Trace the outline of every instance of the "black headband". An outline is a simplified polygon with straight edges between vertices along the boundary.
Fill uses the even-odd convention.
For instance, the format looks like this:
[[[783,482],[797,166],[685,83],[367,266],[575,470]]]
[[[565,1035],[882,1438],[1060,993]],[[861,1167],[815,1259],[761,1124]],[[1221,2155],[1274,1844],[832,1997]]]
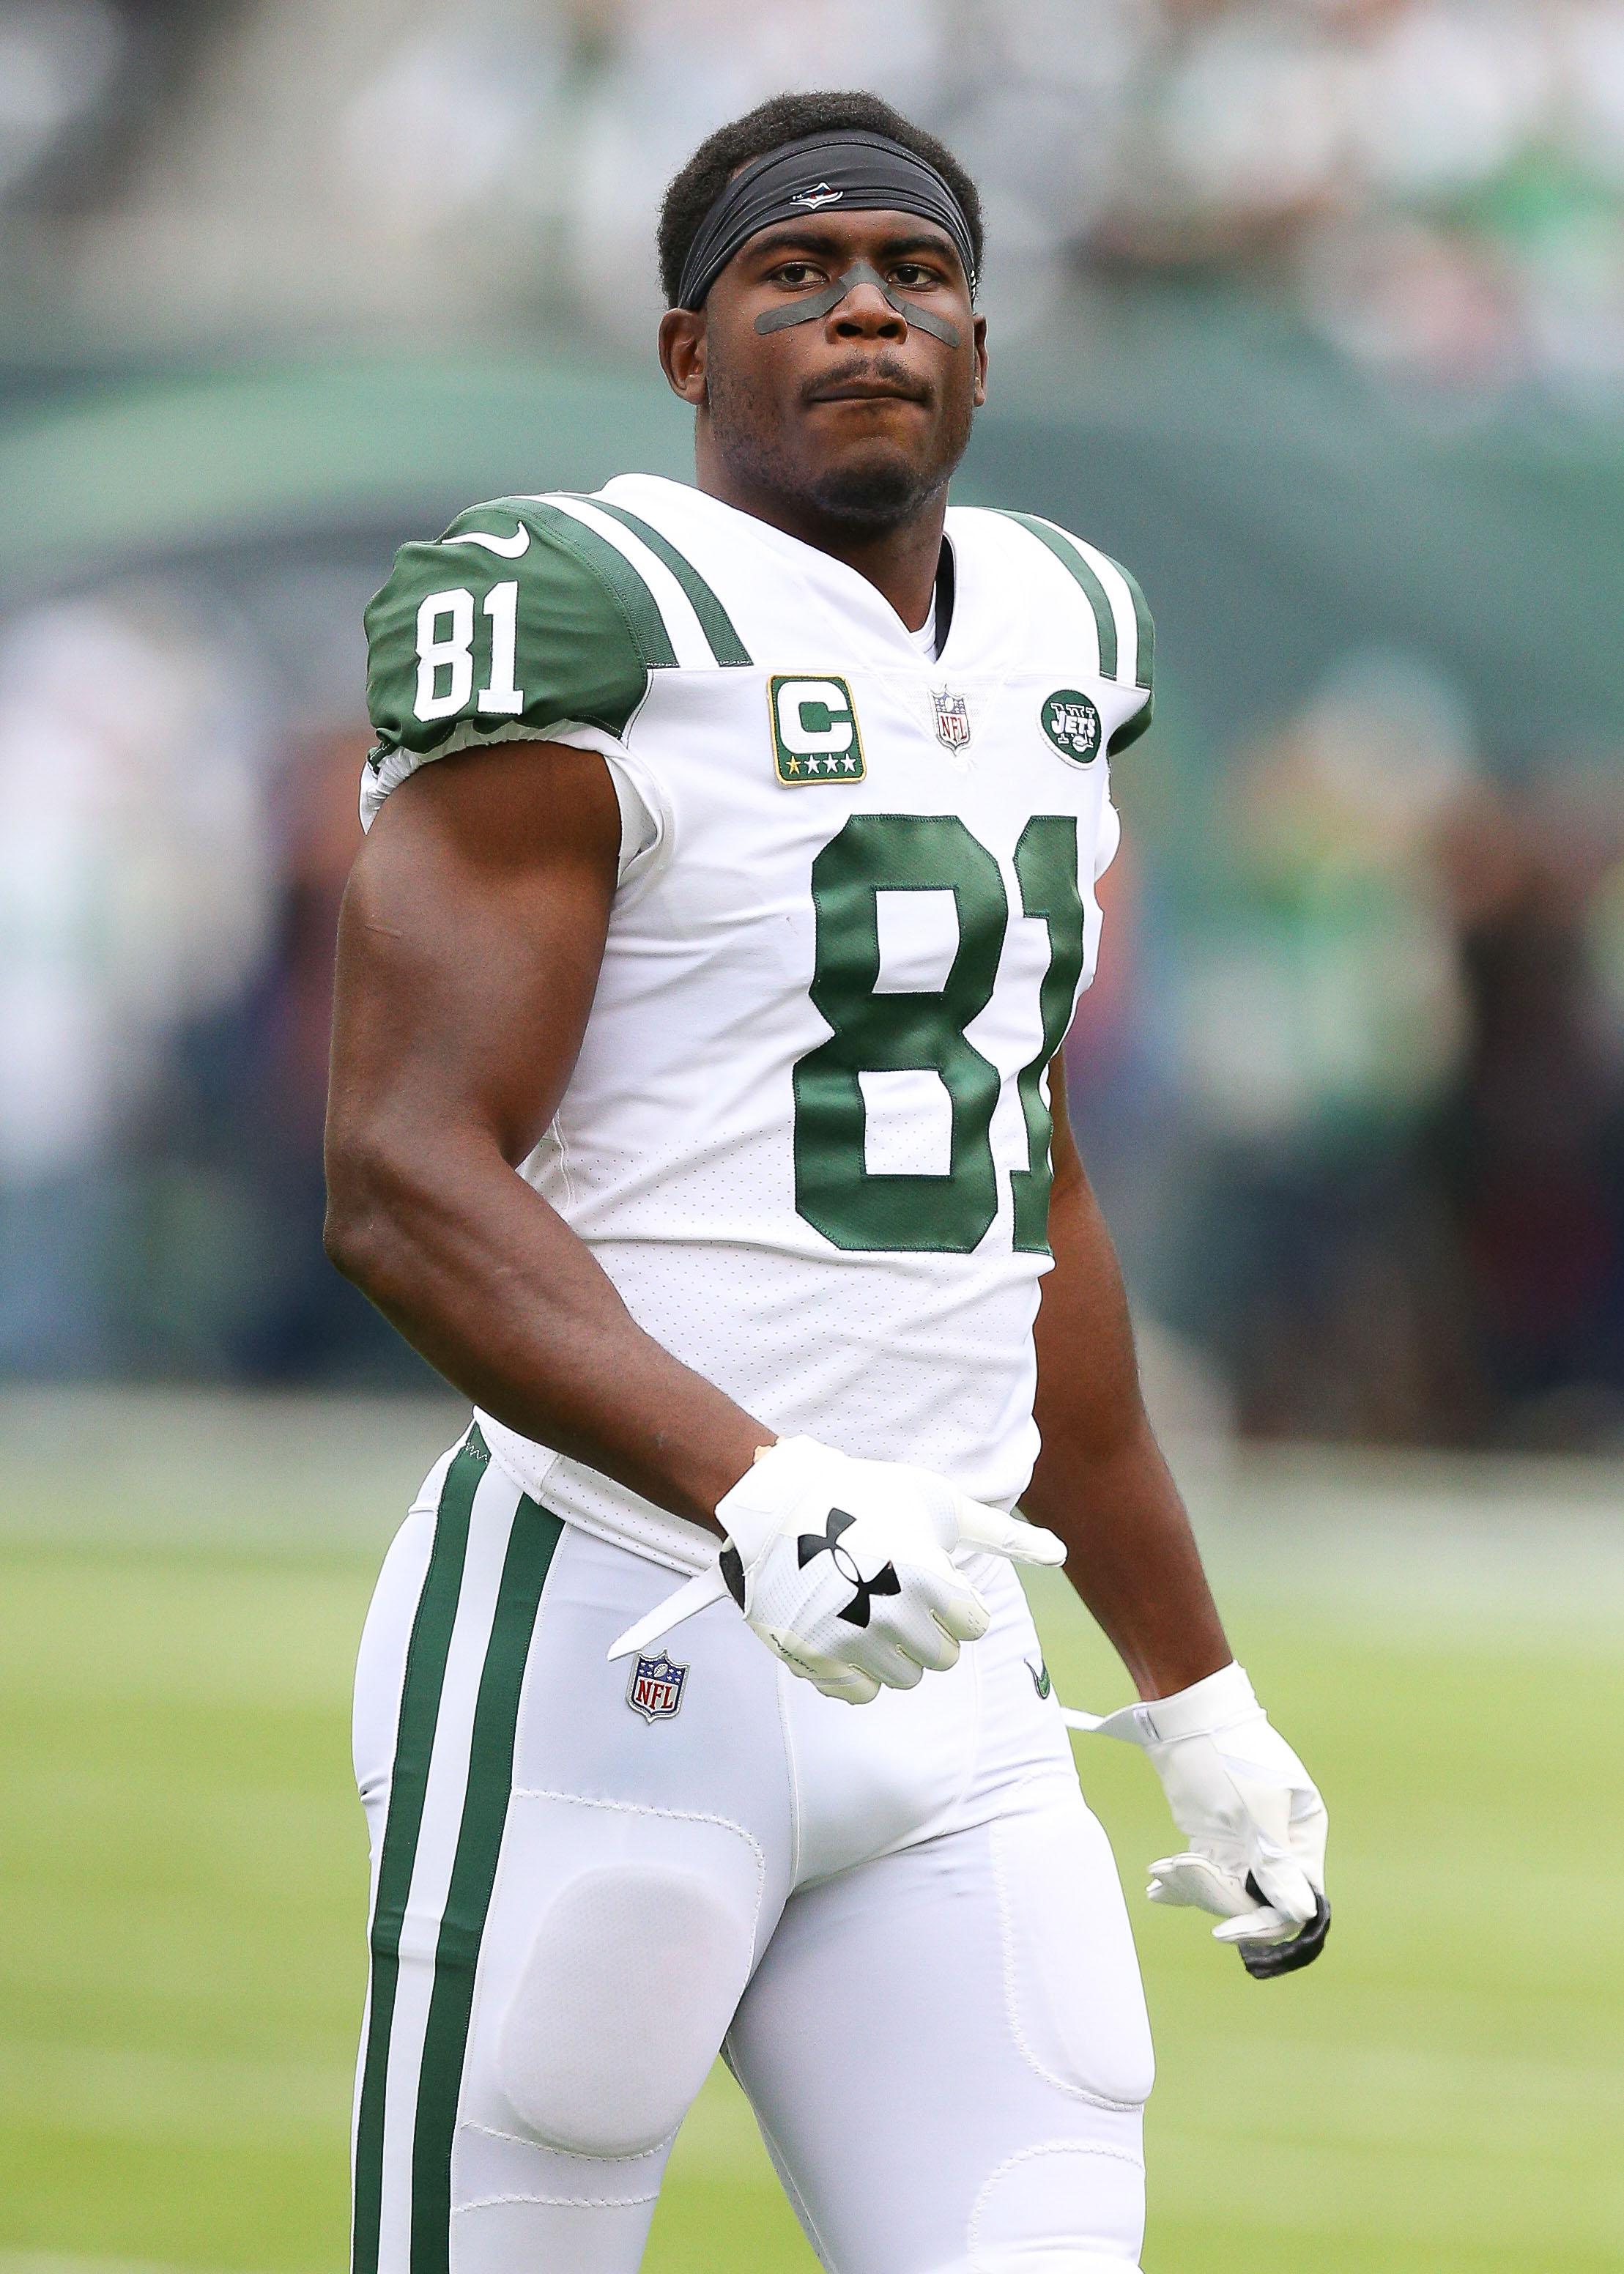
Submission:
[[[687,310],[699,307],[721,271],[750,238],[767,227],[837,206],[846,210],[894,210],[913,214],[940,226],[954,244],[973,296],[976,288],[976,267],[969,227],[958,198],[935,168],[900,144],[878,133],[845,130],[799,139],[753,162],[730,181],[704,216],[684,261],[675,305]]]

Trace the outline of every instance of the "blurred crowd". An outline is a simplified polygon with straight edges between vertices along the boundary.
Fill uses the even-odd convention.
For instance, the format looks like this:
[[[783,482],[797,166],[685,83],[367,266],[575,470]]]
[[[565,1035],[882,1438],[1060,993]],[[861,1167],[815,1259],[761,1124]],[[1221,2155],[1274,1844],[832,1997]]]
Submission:
[[[1245,742],[1200,787],[1187,771],[1176,831],[1149,813],[1116,890],[1114,953],[1073,1043],[1074,1099],[1135,1276],[1158,1313],[1212,1356],[1247,1433],[1334,1441],[1616,1446],[1624,1442],[1624,769],[1616,752],[1561,753],[1511,785],[1485,772],[1460,691],[1414,657],[1368,652],[1346,658],[1298,712]]]
[[[710,125],[787,85],[873,84],[951,139],[985,185],[998,331],[1072,343],[1154,296],[1199,288],[1232,330],[1272,307],[1392,387],[1471,403],[1624,408],[1624,0],[0,0],[0,410],[116,361],[273,343],[279,356],[365,338],[386,352],[643,353],[656,305],[650,223],[663,183]],[[1264,718],[1217,700],[1181,733],[1176,682],[1157,734],[1122,770],[1126,849],[1111,874],[1105,957],[1073,1047],[1073,1110],[1139,1294],[1254,1433],[1415,1442],[1624,1446],[1624,765],[1556,727],[1545,750],[1492,717],[1485,636],[1457,640],[1454,677],[1432,654],[1277,641]],[[0,640],[0,1374],[410,1381],[417,1364],[320,1255],[320,1135],[335,912],[357,839],[362,606],[398,535],[393,510],[297,506],[272,531],[108,538],[108,559],[36,586],[11,561]],[[1311,613],[1299,588],[1312,545],[1262,563],[1257,621]],[[1234,485],[1198,530],[1205,561],[1259,553],[1258,510],[1236,517]],[[1552,607],[1598,558],[1593,530],[1563,554]],[[1435,557],[1476,606],[1475,567],[1447,531]],[[1370,415],[1356,448],[1380,453],[1392,405],[1351,390]]]
[[[664,182],[709,127],[785,86],[872,84],[950,139],[985,186],[993,254],[988,290],[1003,324],[1042,324],[1093,285],[1100,320],[1114,278],[1213,279],[1263,296],[1372,374],[1478,397],[1530,394],[1588,406],[1624,388],[1624,0],[0,0],[0,281],[48,312],[206,333],[279,321],[419,338],[565,312],[600,341],[643,340],[655,297],[650,224]]]
[[[1226,750],[1164,749],[1121,769],[1126,848],[1110,877],[1103,966],[1072,1047],[1072,1109],[1139,1293],[1209,1366],[1249,1432],[1410,1443],[1624,1445],[1624,767],[1572,755],[1509,786],[1486,774],[1461,690],[1417,658],[1369,651],[1349,655],[1297,711]],[[312,689],[263,636],[307,571],[291,556],[223,615],[217,591],[128,582],[12,620],[0,657],[0,1374],[211,1374],[257,1380],[409,1379],[413,1362],[321,1258],[320,1138],[336,902],[357,840],[358,684]]]
[[[320,1248],[322,1125],[336,901],[359,837],[355,799],[367,735],[323,723],[324,689],[290,678],[265,635],[276,614],[274,561],[237,620],[195,577],[133,580],[14,615],[0,648],[0,1377],[353,1378],[399,1370],[390,1338],[327,1268]],[[353,721],[358,689],[353,681],[335,708]],[[295,590],[309,579],[295,560],[279,573]]]

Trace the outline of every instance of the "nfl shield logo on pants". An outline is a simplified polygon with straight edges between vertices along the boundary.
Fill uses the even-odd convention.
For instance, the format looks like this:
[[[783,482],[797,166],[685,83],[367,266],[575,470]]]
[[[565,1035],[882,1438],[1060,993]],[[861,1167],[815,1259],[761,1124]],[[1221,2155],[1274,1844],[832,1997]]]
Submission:
[[[944,745],[951,749],[966,746],[972,736],[966,698],[961,694],[952,693],[944,689],[933,691],[932,697],[937,737]]]
[[[680,1709],[688,1667],[673,1662],[663,1650],[652,1655],[641,1655],[635,1660],[627,1692],[627,1704],[651,1724],[656,1719],[673,1717]]]

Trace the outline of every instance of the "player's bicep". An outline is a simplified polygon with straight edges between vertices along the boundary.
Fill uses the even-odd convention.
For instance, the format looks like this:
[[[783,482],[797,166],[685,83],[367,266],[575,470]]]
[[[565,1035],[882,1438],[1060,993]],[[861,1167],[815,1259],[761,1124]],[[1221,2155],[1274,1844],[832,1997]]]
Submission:
[[[621,812],[605,760],[595,753],[555,744],[516,741],[447,758],[404,779],[385,802],[357,859],[340,918],[329,1134],[406,1146],[439,1129],[488,1133],[512,1163],[523,1159],[553,1116],[575,1060],[601,963],[621,844]]]

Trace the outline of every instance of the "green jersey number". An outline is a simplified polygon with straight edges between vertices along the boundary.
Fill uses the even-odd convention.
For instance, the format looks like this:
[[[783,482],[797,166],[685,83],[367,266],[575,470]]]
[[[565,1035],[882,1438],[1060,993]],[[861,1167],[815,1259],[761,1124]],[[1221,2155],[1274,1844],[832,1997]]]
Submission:
[[[997,1070],[968,1039],[966,1029],[991,1000],[1009,922],[1009,903],[996,861],[956,816],[854,815],[814,862],[811,880],[817,934],[811,998],[833,1032],[794,1068],[796,1209],[836,1246],[849,1251],[972,1252],[995,1221],[998,1195],[989,1130],[1001,1085]],[[1074,817],[1034,816],[1021,834],[1013,859],[1024,915],[1046,921],[1050,956],[1038,1001],[1044,1040],[1017,1081],[1027,1132],[1028,1165],[1012,1174],[1013,1246],[1025,1252],[1046,1253],[1051,1119],[1040,1089],[1041,1075],[1063,1040],[1083,959],[1083,921]],[[945,1175],[869,1173],[866,1165],[862,1073],[928,1069],[938,1074],[951,1104],[950,1167]],[[952,892],[958,914],[958,947],[941,991],[880,992],[879,893],[922,890]]]

